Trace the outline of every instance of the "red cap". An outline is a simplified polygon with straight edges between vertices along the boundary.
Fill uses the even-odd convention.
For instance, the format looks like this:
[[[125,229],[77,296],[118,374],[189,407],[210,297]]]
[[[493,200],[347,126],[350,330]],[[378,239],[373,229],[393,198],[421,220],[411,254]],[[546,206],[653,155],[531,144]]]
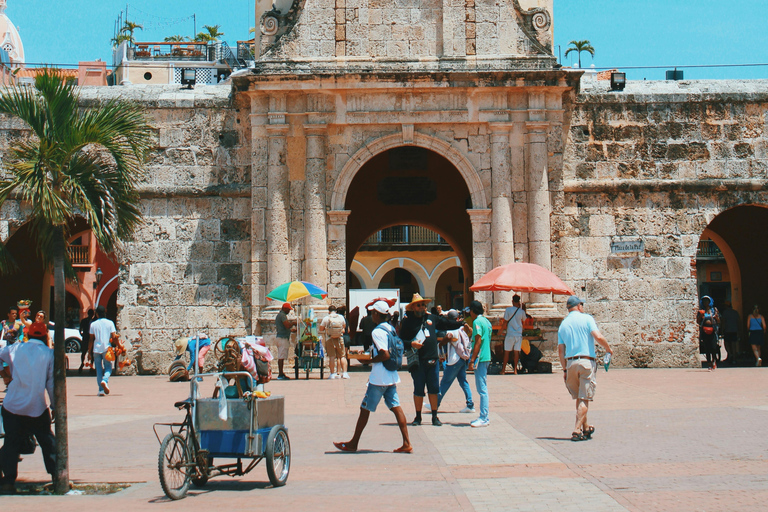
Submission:
[[[282,305],[282,309],[287,310],[291,310],[292,308],[292,307],[289,302],[288,304],[287,302]]]

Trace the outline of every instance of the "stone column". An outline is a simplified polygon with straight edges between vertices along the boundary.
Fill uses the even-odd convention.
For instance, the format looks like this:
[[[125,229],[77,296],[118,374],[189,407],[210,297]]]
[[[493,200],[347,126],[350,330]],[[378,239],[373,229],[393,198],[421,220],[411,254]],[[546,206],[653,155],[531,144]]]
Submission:
[[[290,213],[289,194],[289,175],[287,161],[287,142],[286,138],[289,126],[284,123],[266,125],[269,141],[268,140],[267,187],[266,234],[267,246],[267,294],[278,286],[291,280],[291,267],[289,247],[289,217]],[[270,308],[279,308],[281,304],[273,303]],[[269,122],[273,121],[272,114]]]
[[[527,133],[527,182],[526,186],[528,209],[528,241],[530,262],[551,270],[551,227],[550,220],[551,208],[548,173],[547,136],[548,123],[544,121],[530,121],[526,123]],[[535,310],[551,312],[556,310],[550,294],[531,294],[529,307]]]
[[[488,209],[471,209],[467,211],[470,217],[472,229],[473,253],[473,268],[472,285],[492,269],[491,224],[492,210]],[[491,298],[491,292],[474,292],[475,299],[479,301],[488,309]]]
[[[328,283],[327,248],[325,195],[326,189],[326,125],[304,125],[307,145],[305,180],[305,198],[304,225],[305,255],[303,273],[303,279],[326,290]]]
[[[333,210],[328,212],[328,249],[327,256],[328,268],[330,272],[330,282],[327,291],[330,300],[335,303],[342,303],[346,301],[347,283],[346,284],[347,270],[346,243],[346,227],[351,210]]]
[[[512,199],[510,153],[509,124],[491,123],[492,208],[491,237],[492,245],[492,268],[514,262],[514,234],[511,203]],[[495,313],[499,311],[503,312],[506,307],[512,303],[512,292],[493,292],[493,309]]]

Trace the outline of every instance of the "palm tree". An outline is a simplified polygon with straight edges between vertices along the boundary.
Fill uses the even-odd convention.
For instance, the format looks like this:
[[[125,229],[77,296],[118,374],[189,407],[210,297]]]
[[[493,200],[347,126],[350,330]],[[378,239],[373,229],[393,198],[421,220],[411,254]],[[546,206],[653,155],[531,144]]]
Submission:
[[[570,41],[569,45],[573,45],[567,49],[565,53],[566,59],[570,53],[574,51],[578,51],[578,64],[580,69],[582,67],[581,62],[581,58],[580,56],[582,52],[588,52],[594,59],[595,50],[592,46],[589,40],[582,40],[578,41]]]
[[[70,227],[76,218],[84,218],[104,252],[113,252],[121,241],[129,238],[141,220],[136,185],[142,177],[145,158],[151,146],[151,131],[139,107],[115,100],[104,103],[97,109],[85,110],[80,108],[77,88],[64,80],[57,70],[47,69],[36,77],[34,87],[15,87],[0,95],[0,113],[17,117],[29,125],[32,135],[13,144],[2,162],[3,172],[0,182],[0,208],[9,198],[29,206],[30,235],[46,269],[53,268],[55,320],[54,349],[54,409],[56,413],[57,465],[54,481],[55,493],[63,494],[69,487],[65,349],[64,338],[65,316],[65,275],[72,279],[76,276],[67,257],[66,246]],[[1,260],[0,269],[8,270]]]
[[[203,27],[205,31],[198,33],[195,38],[195,41],[208,42],[214,42],[221,38],[225,35],[224,33],[219,31],[220,25],[208,26],[210,25],[204,25]]]
[[[187,41],[188,39],[189,38],[181,35],[172,35],[174,36],[169,36],[164,38],[165,43],[166,42],[180,42]]]
[[[112,40],[114,46],[117,46],[124,41],[128,41],[131,45],[135,42],[134,35],[134,30],[143,30],[143,26],[140,24],[132,22],[126,20],[116,36]]]

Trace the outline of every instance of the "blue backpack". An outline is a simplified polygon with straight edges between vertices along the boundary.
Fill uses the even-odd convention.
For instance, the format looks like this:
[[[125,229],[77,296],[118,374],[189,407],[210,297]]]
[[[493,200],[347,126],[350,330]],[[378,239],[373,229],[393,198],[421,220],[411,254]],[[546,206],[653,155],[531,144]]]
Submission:
[[[388,340],[388,347],[389,359],[382,362],[385,368],[389,371],[397,371],[400,369],[404,352],[404,346],[402,341],[398,335],[394,331],[394,327],[386,328],[381,324],[374,329],[382,329],[387,334]],[[375,343],[372,349],[376,350]]]

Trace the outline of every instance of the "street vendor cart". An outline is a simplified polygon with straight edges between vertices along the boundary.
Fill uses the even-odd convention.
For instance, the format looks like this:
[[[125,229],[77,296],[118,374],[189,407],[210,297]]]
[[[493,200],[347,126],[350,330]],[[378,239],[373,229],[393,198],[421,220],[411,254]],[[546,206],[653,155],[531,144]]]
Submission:
[[[274,487],[285,485],[290,471],[291,451],[287,428],[284,424],[284,397],[271,395],[256,387],[253,375],[248,371],[222,371],[200,374],[195,364],[195,373],[190,382],[190,398],[175,403],[175,407],[186,412],[181,423],[156,423],[153,429],[160,444],[158,470],[161,487],[168,498],[177,500],[185,497],[191,484],[202,488],[211,477],[220,475],[241,476],[246,474],[262,461],[266,460],[268,478]],[[201,398],[200,393],[200,377],[211,378],[217,385],[212,398]],[[170,431],[161,441],[158,427],[168,427]]]

